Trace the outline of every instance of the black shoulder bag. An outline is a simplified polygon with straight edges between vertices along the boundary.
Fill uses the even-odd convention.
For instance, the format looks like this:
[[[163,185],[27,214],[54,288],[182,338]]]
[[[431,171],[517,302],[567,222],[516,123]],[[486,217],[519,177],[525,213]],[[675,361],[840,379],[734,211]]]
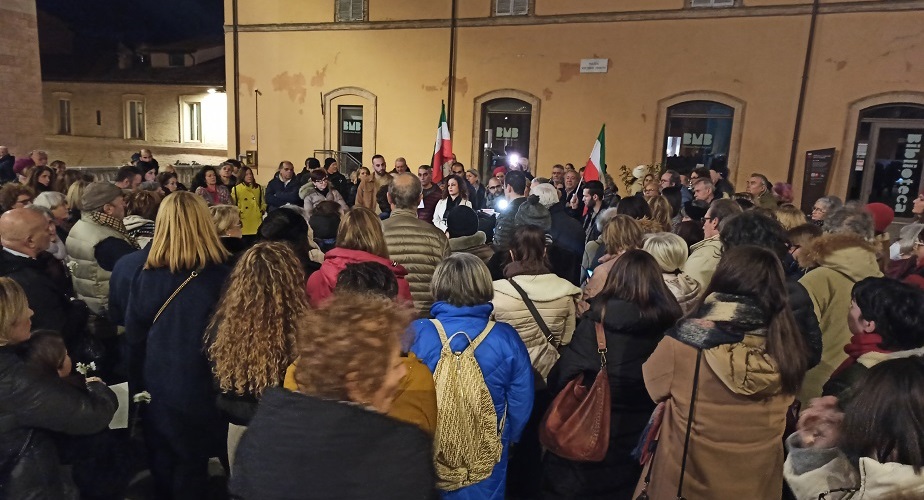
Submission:
[[[678,480],[677,500],[686,500],[682,493],[686,465],[694,415],[694,409],[698,387],[699,377],[703,349],[698,349],[693,382],[693,386],[684,443],[679,481]],[[644,480],[644,487],[636,500],[649,500],[647,490],[651,480],[655,457],[658,449],[656,446],[649,463],[649,468]]]
[[[524,290],[512,279],[508,278],[507,280],[520,295],[537,324],[549,342],[555,347],[554,336],[535,306]]]

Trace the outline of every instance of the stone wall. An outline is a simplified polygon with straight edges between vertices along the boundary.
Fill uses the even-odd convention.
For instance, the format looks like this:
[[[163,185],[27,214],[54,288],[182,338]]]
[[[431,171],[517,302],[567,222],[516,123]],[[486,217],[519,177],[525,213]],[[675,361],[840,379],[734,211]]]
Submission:
[[[35,0],[3,0],[0,4],[0,144],[9,147],[11,153],[17,156],[27,155],[30,150],[42,147],[43,138],[41,80],[41,75],[36,8]]]

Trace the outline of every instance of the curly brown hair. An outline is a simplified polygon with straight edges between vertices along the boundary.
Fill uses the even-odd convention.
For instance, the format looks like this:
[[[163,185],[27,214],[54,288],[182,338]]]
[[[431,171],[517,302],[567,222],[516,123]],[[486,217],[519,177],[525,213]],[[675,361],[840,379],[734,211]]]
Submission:
[[[296,361],[295,378],[300,392],[319,398],[364,403],[353,399],[371,398],[381,387],[390,366],[390,354],[400,346],[409,325],[414,318],[414,311],[404,307],[397,307],[394,301],[384,297],[336,292],[333,299],[320,308],[309,312],[307,321],[312,327],[310,331],[302,332],[298,340],[298,357]]]
[[[302,265],[289,245],[281,242],[259,242],[243,254],[229,277],[223,296],[207,330],[206,339],[215,377],[222,391],[242,395],[246,394],[260,397],[267,387],[282,386],[286,369],[295,359],[295,341],[307,324],[305,320],[309,308]]]

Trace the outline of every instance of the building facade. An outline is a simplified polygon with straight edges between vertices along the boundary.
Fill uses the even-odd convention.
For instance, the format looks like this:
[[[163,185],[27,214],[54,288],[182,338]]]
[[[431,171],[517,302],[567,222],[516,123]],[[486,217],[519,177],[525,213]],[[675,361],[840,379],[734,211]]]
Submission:
[[[40,147],[42,139],[42,118],[41,73],[38,38],[37,16],[35,0],[4,0],[0,5],[0,79],[0,145],[7,146],[14,156],[27,156],[31,150]]]
[[[129,164],[132,154],[143,148],[151,149],[160,163],[195,163],[216,165],[227,159],[227,99],[224,89],[223,45],[219,43],[186,42],[159,47],[130,50],[124,48],[89,65],[68,64],[71,54],[43,54],[45,68],[41,93],[43,102],[43,145],[52,160],[60,159],[73,166],[108,166]]]
[[[497,159],[513,153],[528,157],[535,172],[546,176],[554,163],[584,164],[602,124],[606,123],[606,162],[615,179],[621,165],[666,164],[682,169],[719,162],[728,164],[731,181],[742,191],[751,172],[763,173],[773,181],[791,181],[799,203],[808,151],[835,149],[829,170],[815,169],[811,189],[851,198],[890,203],[901,217],[910,213],[910,198],[921,189],[921,143],[924,121],[924,0],[593,0],[357,0],[240,2],[225,0],[228,96],[229,140],[230,155],[256,148],[263,167],[259,175],[265,181],[284,158],[298,164],[315,149],[350,151],[368,164],[373,153],[406,157],[411,165],[430,162],[441,101],[447,101],[454,151],[460,161],[485,173]]]

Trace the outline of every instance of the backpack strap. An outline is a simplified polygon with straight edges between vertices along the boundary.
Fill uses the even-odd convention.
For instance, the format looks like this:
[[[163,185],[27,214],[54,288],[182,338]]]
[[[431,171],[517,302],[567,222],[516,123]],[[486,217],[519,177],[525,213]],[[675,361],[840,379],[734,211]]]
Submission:
[[[493,328],[496,323],[493,321],[489,321],[483,331],[473,340],[463,331],[458,332],[452,336],[447,337],[446,331],[441,323],[436,319],[430,319],[431,323],[433,323],[439,335],[443,347],[451,349],[448,344],[454,336],[461,333],[466,336],[473,351],[478,347],[483,340]]]

